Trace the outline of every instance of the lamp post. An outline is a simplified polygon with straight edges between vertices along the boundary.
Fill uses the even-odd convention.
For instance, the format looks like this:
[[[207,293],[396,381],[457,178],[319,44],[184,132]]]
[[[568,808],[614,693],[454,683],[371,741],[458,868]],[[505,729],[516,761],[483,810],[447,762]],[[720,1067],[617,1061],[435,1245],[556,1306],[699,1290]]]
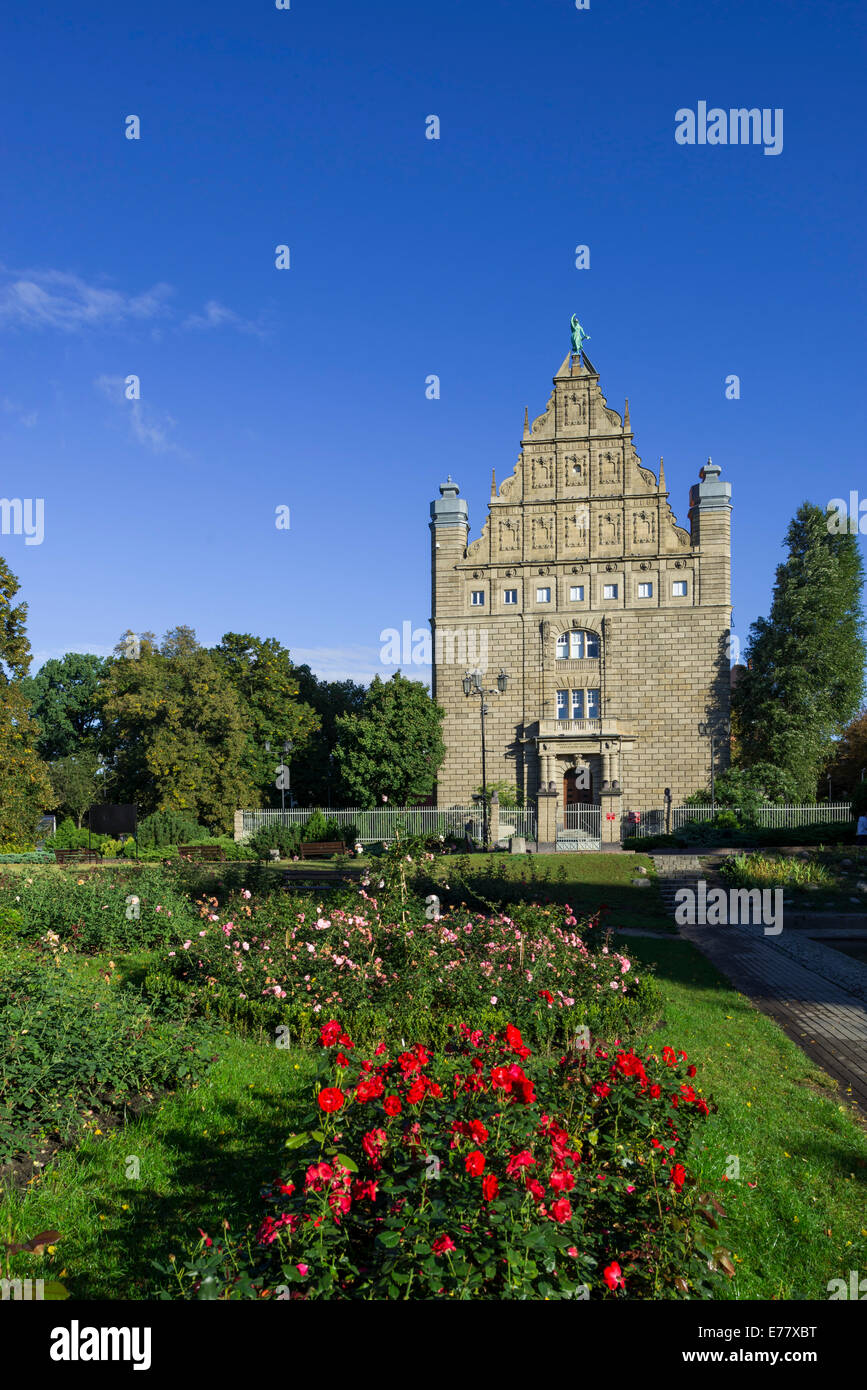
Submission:
[[[488,846],[488,814],[486,772],[485,716],[487,712],[484,696],[496,693],[504,693],[507,687],[508,676],[502,667],[496,679],[496,688],[485,689],[483,685],[482,673],[478,670],[465,674],[462,683],[465,696],[470,697],[475,696],[480,697],[482,769],[483,831],[483,840],[486,850]]]
[[[716,735],[712,726],[709,722],[703,722],[698,725],[699,734],[703,737],[710,737],[710,786],[712,815],[715,807],[715,761]],[[727,738],[730,731],[730,726],[724,722],[720,727],[723,738]]]
[[[282,761],[276,770],[277,774],[276,786],[281,792],[281,812],[285,812],[285,791],[290,788],[290,806],[294,803],[291,794],[291,785],[289,759],[294,746],[291,740],[285,739],[282,746]],[[265,747],[266,752],[271,753],[271,743],[266,740]]]

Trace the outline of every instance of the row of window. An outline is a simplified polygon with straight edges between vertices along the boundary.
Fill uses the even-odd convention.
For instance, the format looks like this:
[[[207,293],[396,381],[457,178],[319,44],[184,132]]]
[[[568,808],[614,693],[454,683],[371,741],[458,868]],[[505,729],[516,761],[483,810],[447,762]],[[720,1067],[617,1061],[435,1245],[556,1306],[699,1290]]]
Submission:
[[[672,582],[671,591],[673,597],[686,597],[688,593],[688,580],[677,580]],[[619,584],[614,583],[603,585],[602,600],[616,600],[619,596]],[[637,587],[637,598],[653,598],[654,588],[653,582],[640,582]],[[518,605],[518,590],[513,588],[502,590],[503,603],[507,606]],[[552,592],[551,587],[537,587],[536,592],[536,603],[550,603]],[[569,599],[574,602],[583,602],[585,589],[583,585],[570,586]],[[485,590],[471,591],[471,606],[485,606]]]
[[[574,689],[556,691],[557,703],[557,719],[598,719],[600,715],[600,693],[598,689]]]

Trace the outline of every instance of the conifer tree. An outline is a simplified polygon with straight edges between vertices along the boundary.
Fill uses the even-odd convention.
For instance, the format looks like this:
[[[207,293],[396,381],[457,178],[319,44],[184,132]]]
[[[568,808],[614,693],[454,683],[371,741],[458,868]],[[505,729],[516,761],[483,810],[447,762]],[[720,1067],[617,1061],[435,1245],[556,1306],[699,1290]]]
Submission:
[[[740,741],[740,760],[747,768],[758,762],[772,763],[790,776],[802,801],[813,801],[820,772],[834,749],[834,741],[861,707],[864,688],[865,643],[861,596],[865,576],[856,536],[829,530],[828,519],[820,507],[804,502],[790,524],[786,536],[789,557],[778,566],[770,614],[751,625],[746,655],[747,667],[734,690],[732,700]]]

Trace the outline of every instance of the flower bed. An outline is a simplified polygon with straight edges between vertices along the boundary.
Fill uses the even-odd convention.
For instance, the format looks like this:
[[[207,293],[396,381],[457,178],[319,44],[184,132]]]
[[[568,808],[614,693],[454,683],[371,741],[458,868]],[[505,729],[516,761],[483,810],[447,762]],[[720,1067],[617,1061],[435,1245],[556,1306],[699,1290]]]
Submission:
[[[297,1041],[315,1037],[322,1018],[341,1010],[359,1037],[399,1036],[422,1029],[435,1040],[445,1040],[449,1025],[470,1016],[486,1027],[500,1027],[505,1013],[537,1041],[566,1043],[581,1027],[609,1036],[642,1022],[657,1009],[657,990],[651,979],[637,979],[629,958],[605,945],[592,951],[582,938],[580,925],[568,907],[521,909],[520,918],[455,910],[437,919],[429,919],[420,903],[410,904],[393,921],[365,891],[350,890],[339,907],[311,898],[284,908],[279,924],[270,919],[271,904],[257,905],[247,888],[222,908],[214,896],[200,901],[201,922],[148,977],[148,989],[181,989],[195,996],[202,1010],[272,1026],[285,1025]]]
[[[666,1047],[661,1057],[594,1045],[551,1062],[535,1058],[514,1025],[490,1036],[462,1025],[440,1054],[419,1043],[392,1057],[383,1043],[364,1056],[338,1021],[325,1024],[318,1090],[305,1132],[291,1137],[289,1170],[263,1192],[268,1211],[246,1246],[206,1234],[191,1261],[175,1267],[176,1291],[183,1296],[357,1299],[503,1299],[669,1298],[712,1296],[708,1272],[733,1271],[728,1252],[716,1243],[714,1203],[700,1196],[683,1160],[691,1131],[714,1108],[696,1088],[685,1054]]]

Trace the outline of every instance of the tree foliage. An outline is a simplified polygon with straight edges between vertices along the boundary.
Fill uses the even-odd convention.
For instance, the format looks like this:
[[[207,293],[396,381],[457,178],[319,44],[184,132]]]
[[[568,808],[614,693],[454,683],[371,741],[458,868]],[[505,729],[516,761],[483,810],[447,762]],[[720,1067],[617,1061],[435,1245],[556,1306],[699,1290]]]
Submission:
[[[867,709],[862,709],[844,730],[840,739],[835,747],[833,756],[823,771],[820,784],[827,790],[827,777],[831,778],[831,792],[834,799],[845,800],[862,784],[862,776],[867,777]]]
[[[236,807],[256,804],[257,795],[245,766],[247,747],[243,710],[232,683],[213,654],[199,645],[191,628],[181,626],[168,632],[159,647],[148,633],[141,636],[140,653],[134,660],[127,657],[123,640],[108,663],[103,684],[103,749],[109,764],[112,799],[136,803],[143,816],[157,810],[184,812],[210,828],[221,830],[230,827]]]
[[[77,754],[70,754],[55,761],[49,768],[49,776],[54,797],[51,808],[67,813],[75,818],[76,824],[80,829],[84,814],[89,808],[103,799],[104,780],[100,775],[100,760],[96,754],[85,749]]]
[[[245,748],[241,766],[258,793],[252,805],[280,805],[280,794],[275,785],[275,770],[280,761],[283,742],[287,739],[294,744],[289,760],[293,776],[297,757],[302,753],[320,723],[315,709],[299,700],[299,683],[288,650],[273,638],[261,639],[249,634],[227,633],[210,653],[238,698],[245,735]],[[272,750],[266,751],[265,742],[270,742]]]
[[[861,601],[864,573],[856,537],[828,531],[826,515],[815,505],[803,503],[787,530],[788,557],[777,569],[770,615],[752,624],[746,656],[748,666],[733,691],[742,762],[747,766],[760,762],[772,764],[790,776],[798,800],[813,800],[820,771],[832,752],[835,739],[862,704],[865,655]]]
[[[339,716],[336,721],[338,740],[335,755],[346,791],[359,807],[370,807],[386,798],[395,804],[413,804],[426,798],[433,790],[437,772],[446,753],[441,730],[445,712],[435,704],[423,683],[408,680],[398,671],[385,683],[377,675],[366,693],[361,713]]]
[[[24,684],[32,659],[26,632],[27,604],[13,602],[21,586],[0,556],[0,842],[28,844],[34,836],[37,821],[51,801],[51,790],[45,767],[38,755],[36,747],[39,729],[32,715]]]
[[[334,752],[338,737],[337,720],[343,716],[362,713],[367,688],[351,680],[331,681],[319,680],[307,665],[293,668],[299,684],[300,699],[315,711],[320,723],[301,751],[292,754],[292,781],[296,797],[302,805],[340,806],[352,804],[352,796],[344,785]]]
[[[105,665],[104,659],[93,654],[70,652],[61,658],[47,660],[37,674],[26,681],[25,690],[32,704],[33,715],[40,728],[38,750],[43,758],[50,762],[95,749],[99,733],[99,680]]]

